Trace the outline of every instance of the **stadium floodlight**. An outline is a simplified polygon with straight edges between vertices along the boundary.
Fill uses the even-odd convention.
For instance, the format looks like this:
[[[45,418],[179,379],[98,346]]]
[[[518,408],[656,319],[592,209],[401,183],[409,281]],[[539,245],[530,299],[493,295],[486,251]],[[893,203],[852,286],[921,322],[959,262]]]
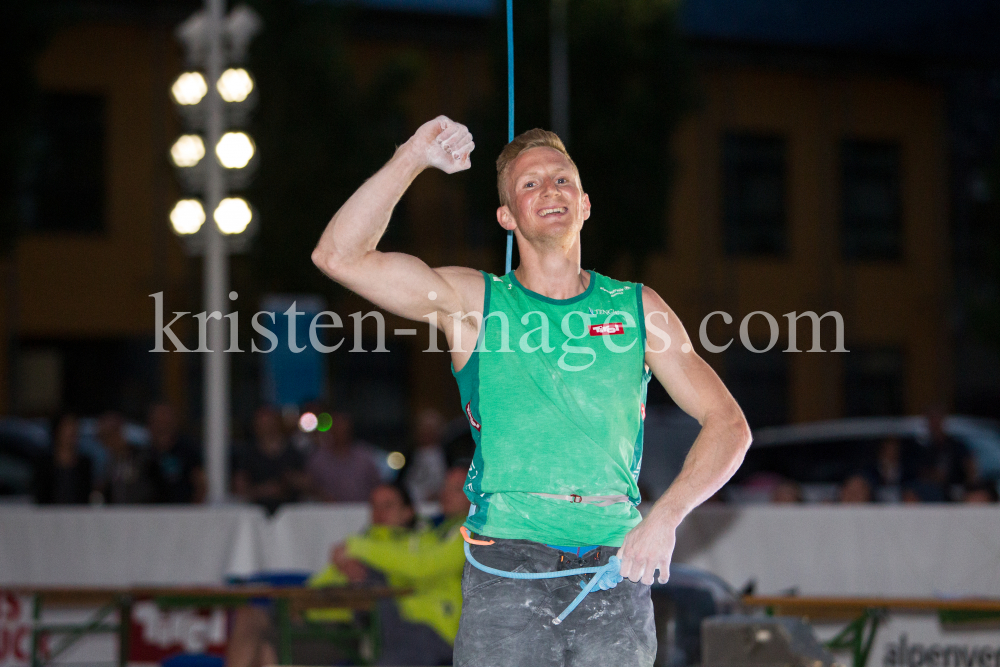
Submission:
[[[242,102],[247,99],[254,87],[253,81],[248,72],[242,68],[231,68],[224,71],[217,82],[217,88],[220,95],[225,102],[234,103]]]
[[[253,143],[249,136],[242,132],[227,132],[221,138],[216,147],[216,154],[221,164],[228,169],[239,169],[245,167],[253,157],[255,150]]]
[[[196,199],[182,199],[176,203],[169,216],[172,227],[175,233],[182,236],[187,236],[197,233],[207,218],[203,207],[200,201]]]
[[[213,217],[220,231],[227,235],[234,235],[243,233],[251,222],[252,216],[252,211],[248,203],[241,197],[230,197],[222,200],[214,212]]]
[[[171,88],[171,92],[174,99],[179,105],[186,106],[197,105],[204,97],[208,91],[208,87],[204,77],[200,72],[185,72],[178,77]]]
[[[203,140],[199,135],[192,134],[183,135],[176,140],[170,150],[171,157],[174,164],[178,167],[184,168],[193,167],[199,163],[205,154],[205,148]]]

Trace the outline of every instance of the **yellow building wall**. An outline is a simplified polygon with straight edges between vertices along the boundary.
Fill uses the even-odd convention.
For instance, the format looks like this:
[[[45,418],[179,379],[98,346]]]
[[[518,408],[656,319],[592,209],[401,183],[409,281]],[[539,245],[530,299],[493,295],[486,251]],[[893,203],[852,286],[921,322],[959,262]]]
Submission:
[[[890,77],[825,75],[703,65],[698,72],[703,106],[686,121],[673,138],[677,175],[666,219],[669,249],[647,260],[642,279],[659,291],[683,320],[698,348],[698,325],[709,312],[723,309],[735,318],[727,327],[716,317],[709,333],[716,342],[738,337],[739,321],[750,311],[765,310],[778,317],[785,345],[786,312],[837,310],[844,315],[848,345],[894,345],[905,351],[906,410],[916,413],[931,403],[949,401],[951,362],[945,317],[949,289],[945,125],[942,93],[932,85]],[[178,130],[167,96],[170,81],[182,68],[170,32],[140,26],[85,23],[57,33],[37,66],[43,90],[101,92],[107,99],[106,226],[104,234],[88,236],[50,234],[24,236],[15,252],[18,334],[24,338],[149,336],[153,328],[152,292],[165,291],[167,310],[190,310],[172,302],[198,296],[181,246],[169,231],[166,216],[176,192],[165,153]],[[758,131],[783,134],[788,140],[787,197],[789,252],[786,258],[727,258],[722,251],[721,144],[726,131]],[[839,256],[838,145],[844,137],[894,140],[902,146],[903,260],[896,262],[845,263]],[[404,49],[418,48],[426,64],[409,94],[411,126],[444,112],[461,118],[486,91],[486,54],[474,48],[389,43],[372,40],[355,44],[353,52],[360,70],[375,71],[379,63]],[[484,266],[498,259],[455,238],[454,221],[464,215],[461,187],[438,173],[420,177],[408,198],[415,253],[433,265],[449,263]],[[790,358],[790,415],[795,421],[839,417],[843,412],[843,354],[801,352]],[[450,414],[457,413],[457,395],[445,355],[415,351],[411,358],[411,408],[436,407]],[[186,388],[183,354],[164,355],[164,391],[175,405],[183,407]],[[799,349],[807,349],[812,333],[804,321],[798,331]],[[753,334],[766,337],[763,318],[754,318]],[[723,371],[720,355],[704,353],[709,362]],[[824,348],[833,347],[832,332],[824,328]],[[422,326],[414,350],[427,346]],[[391,318],[388,327],[412,326]]]
[[[29,233],[20,238],[13,254],[16,276],[17,334],[21,339],[122,338],[153,334],[153,292],[164,291],[168,311],[173,298],[182,298],[186,261],[181,247],[170,231],[166,214],[176,192],[166,154],[177,127],[167,98],[170,82],[180,67],[172,37],[166,29],[122,24],[83,23],[56,32],[37,64],[37,81],[42,92],[74,92],[102,94],[105,99],[105,204],[104,231],[95,234]],[[183,371],[181,355],[163,355],[164,394],[178,407],[183,407]],[[3,400],[0,410],[9,410],[9,401]]]
[[[717,309],[731,313],[735,322],[726,328],[717,317],[709,328],[716,345],[738,335],[739,322],[748,313],[762,309],[776,316],[782,329],[781,348],[786,348],[787,326],[783,313],[836,310],[844,316],[847,345],[893,345],[904,350],[906,410],[917,413],[936,401],[949,401],[951,363],[945,318],[946,297],[949,291],[945,125],[942,93],[935,87],[905,80],[862,76],[838,77],[737,68],[703,68],[699,73],[704,105],[675,135],[674,149],[678,172],[668,217],[669,239],[667,252],[650,260],[646,268],[646,281],[661,292],[682,318],[694,339],[703,316]],[[732,130],[784,135],[788,145],[786,190],[789,249],[787,256],[770,258],[726,257],[722,249],[722,137]],[[844,138],[891,140],[901,145],[903,258],[895,262],[846,262],[840,258],[838,143]],[[801,352],[790,358],[790,417],[795,421],[840,417],[843,413],[843,354]],[[767,322],[759,316],[752,319],[751,336],[768,341]],[[798,349],[809,348],[812,332],[807,322],[799,323]],[[824,324],[824,350],[833,348],[832,328]],[[706,351],[708,361],[721,370],[721,358]]]

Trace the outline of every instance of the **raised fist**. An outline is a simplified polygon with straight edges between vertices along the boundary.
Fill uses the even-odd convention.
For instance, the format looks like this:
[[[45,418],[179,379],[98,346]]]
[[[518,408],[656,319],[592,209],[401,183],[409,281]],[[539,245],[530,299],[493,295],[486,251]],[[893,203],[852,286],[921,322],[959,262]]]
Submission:
[[[426,165],[438,168],[446,173],[454,173],[471,167],[470,155],[475,146],[472,136],[467,127],[444,116],[439,116],[421,126],[409,141],[413,149]]]

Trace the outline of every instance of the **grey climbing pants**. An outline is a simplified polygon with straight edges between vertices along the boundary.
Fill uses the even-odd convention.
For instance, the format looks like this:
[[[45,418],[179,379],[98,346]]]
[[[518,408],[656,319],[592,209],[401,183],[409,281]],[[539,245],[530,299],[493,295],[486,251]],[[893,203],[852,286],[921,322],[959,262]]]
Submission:
[[[622,665],[651,667],[655,658],[656,634],[649,586],[624,580],[608,591],[593,590],[560,626],[551,622],[581,592],[580,582],[588,581],[592,574],[539,580],[517,580],[487,574],[466,562],[462,581],[463,607],[454,654],[455,667],[609,667]],[[578,558],[535,541],[494,539],[496,543],[488,546],[470,545],[473,556],[482,564],[505,571],[524,572],[545,572],[606,564],[617,551],[617,547],[600,547]]]

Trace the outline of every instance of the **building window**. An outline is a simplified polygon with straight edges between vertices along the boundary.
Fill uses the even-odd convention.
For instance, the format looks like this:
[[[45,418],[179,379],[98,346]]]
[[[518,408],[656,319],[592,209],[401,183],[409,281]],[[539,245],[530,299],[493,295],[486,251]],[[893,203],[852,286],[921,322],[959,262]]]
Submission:
[[[24,416],[51,415],[60,410],[68,410],[83,414],[95,414],[110,409],[119,410],[132,417],[141,418],[150,404],[160,393],[162,378],[160,365],[163,355],[149,354],[153,344],[152,338],[137,338],[36,340],[26,339],[18,341],[17,366],[19,371],[14,399],[19,413]]]
[[[725,353],[726,386],[742,409],[751,428],[759,428],[787,423],[789,416],[789,384],[788,355],[784,354],[780,342],[767,352],[755,353],[745,348],[735,340]],[[766,342],[755,341],[754,345],[761,349],[766,346]]]
[[[33,209],[29,217],[29,230],[41,232],[62,232],[91,233],[103,231],[104,223],[105,199],[105,142],[104,99],[101,95],[69,93],[47,93],[42,96],[39,133],[37,145],[38,167],[35,177]]]
[[[901,350],[893,348],[856,348],[852,346],[850,352],[845,355],[845,402],[846,416],[852,417],[869,416],[900,415],[904,413],[904,362]]]
[[[841,143],[841,181],[842,187],[841,218],[843,258],[851,260],[898,260],[901,254],[902,219],[900,189],[900,149],[897,143],[846,140]]]
[[[49,347],[23,349],[17,357],[18,371],[16,393],[17,410],[22,414],[34,415],[55,414],[62,406],[64,375],[62,350]]]
[[[724,139],[723,153],[724,241],[725,252],[729,255],[781,255],[787,251],[786,175],[786,142],[782,137],[745,134],[727,134]]]

